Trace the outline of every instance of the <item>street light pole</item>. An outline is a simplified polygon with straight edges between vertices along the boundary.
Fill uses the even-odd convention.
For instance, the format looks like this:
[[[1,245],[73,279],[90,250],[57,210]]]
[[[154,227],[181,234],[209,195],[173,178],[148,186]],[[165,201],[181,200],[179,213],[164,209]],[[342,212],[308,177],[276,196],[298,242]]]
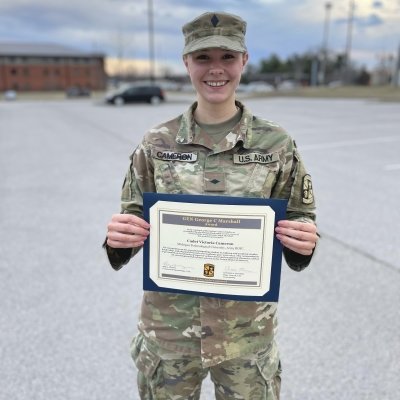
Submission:
[[[322,50],[323,54],[322,55],[321,78],[321,82],[324,86],[327,82],[326,81],[326,71],[328,52],[328,45],[329,31],[330,11],[332,7],[332,3],[330,2],[326,2],[325,5],[325,13],[324,32],[323,37]]]
[[[153,13],[153,2],[152,0],[148,0],[148,21],[149,43],[149,51],[150,73],[150,79],[153,84],[155,80],[155,65],[154,44],[154,34]]]

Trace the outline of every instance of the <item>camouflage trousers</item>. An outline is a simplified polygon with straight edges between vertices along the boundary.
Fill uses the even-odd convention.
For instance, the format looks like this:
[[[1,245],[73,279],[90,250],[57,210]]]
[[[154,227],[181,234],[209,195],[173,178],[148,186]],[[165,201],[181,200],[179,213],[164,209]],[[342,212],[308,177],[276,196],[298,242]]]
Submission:
[[[199,400],[202,382],[209,372],[215,388],[215,400],[279,400],[281,381],[281,370],[278,351],[275,343],[270,344],[267,348],[246,357],[229,360],[208,368],[203,367],[199,356],[186,356],[166,351],[147,341],[142,335],[138,334],[132,343],[131,351],[132,357],[138,370],[138,388],[141,400]]]

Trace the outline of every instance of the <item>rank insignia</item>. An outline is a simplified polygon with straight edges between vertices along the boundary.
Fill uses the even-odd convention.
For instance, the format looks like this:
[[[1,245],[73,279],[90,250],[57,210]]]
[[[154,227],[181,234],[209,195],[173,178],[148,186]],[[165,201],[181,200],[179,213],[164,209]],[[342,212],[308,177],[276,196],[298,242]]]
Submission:
[[[223,173],[217,173],[205,172],[204,175],[205,191],[216,192],[221,192],[225,191],[225,174]]]
[[[215,266],[212,264],[206,263],[208,264],[204,264],[204,271],[203,273],[205,277],[214,277],[214,272]]]
[[[211,22],[214,28],[215,27],[218,25],[219,21],[218,17],[214,14],[212,18],[211,17]]]
[[[312,185],[311,176],[308,174],[303,177],[302,190],[302,202],[305,204],[312,204],[314,201],[313,189]]]

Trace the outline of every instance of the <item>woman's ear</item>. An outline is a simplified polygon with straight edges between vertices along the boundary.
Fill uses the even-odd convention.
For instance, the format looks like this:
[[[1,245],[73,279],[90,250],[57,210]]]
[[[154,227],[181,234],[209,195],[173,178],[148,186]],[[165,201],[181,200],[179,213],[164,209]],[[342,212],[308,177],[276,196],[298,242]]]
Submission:
[[[189,74],[190,76],[188,64],[188,60],[187,55],[184,55],[182,59],[183,59],[183,62],[185,66],[187,71]]]
[[[248,52],[244,52],[242,57],[243,67],[245,67],[248,61],[249,57]]]

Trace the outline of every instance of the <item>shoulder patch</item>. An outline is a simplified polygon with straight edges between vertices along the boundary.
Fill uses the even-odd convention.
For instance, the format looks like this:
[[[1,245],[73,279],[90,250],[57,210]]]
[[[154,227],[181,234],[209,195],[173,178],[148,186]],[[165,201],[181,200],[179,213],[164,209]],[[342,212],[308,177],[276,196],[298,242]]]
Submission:
[[[305,174],[303,178],[302,183],[302,202],[305,204],[311,204],[315,201],[314,200],[313,190],[311,177],[309,174]]]

